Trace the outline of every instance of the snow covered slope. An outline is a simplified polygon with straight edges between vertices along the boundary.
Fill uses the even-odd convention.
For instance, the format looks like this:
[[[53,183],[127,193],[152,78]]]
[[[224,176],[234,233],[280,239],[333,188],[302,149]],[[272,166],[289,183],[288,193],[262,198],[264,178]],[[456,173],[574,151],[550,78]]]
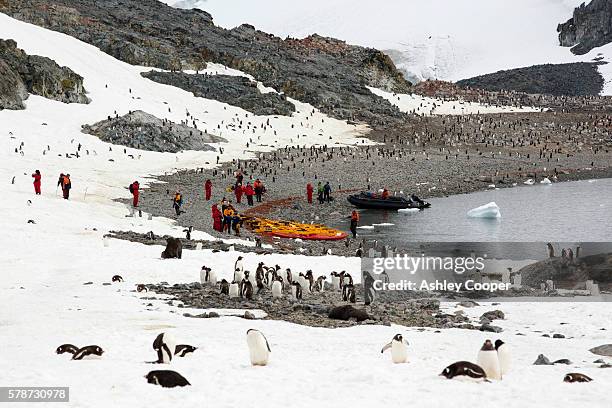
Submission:
[[[385,49],[409,80],[438,79],[454,81],[501,70],[539,64],[589,61],[601,52],[612,63],[612,47],[603,47],[581,57],[574,56],[568,48],[558,46],[556,26],[571,17],[574,8],[580,5],[584,0],[464,0],[388,0],[382,3],[370,0],[319,0],[292,2],[277,0],[162,0],[168,4],[184,8],[197,7],[211,13],[216,23],[229,28],[247,22],[262,30],[281,36],[303,37],[313,33],[339,38],[351,43]],[[610,69],[603,69],[606,81],[612,80]],[[612,94],[612,84],[608,81],[604,94]]]

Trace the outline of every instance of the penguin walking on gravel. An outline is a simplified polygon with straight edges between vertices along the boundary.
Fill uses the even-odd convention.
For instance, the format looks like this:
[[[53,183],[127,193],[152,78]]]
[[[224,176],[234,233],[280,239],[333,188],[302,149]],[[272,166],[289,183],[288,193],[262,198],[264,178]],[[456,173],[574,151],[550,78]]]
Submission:
[[[251,364],[254,366],[267,366],[269,359],[269,355],[271,351],[269,344],[265,336],[259,331],[255,329],[249,329],[247,332],[247,342],[249,349]]]
[[[169,333],[160,333],[155,339],[153,343],[153,349],[157,352],[158,358],[157,363],[163,363],[167,364],[171,362],[174,356],[176,348],[176,342],[173,335]]]
[[[485,372],[488,379],[501,380],[502,378],[498,355],[496,350],[494,346],[491,341],[487,339],[480,350],[478,354],[477,363]]]
[[[500,372],[502,376],[509,372],[511,365],[511,356],[509,347],[501,340],[499,339],[495,341],[495,348],[497,352],[500,368]]]
[[[272,297],[274,298],[278,298],[282,297],[282,277],[278,277],[272,284]]]
[[[386,350],[391,349],[392,362],[396,364],[405,363],[408,361],[408,351],[407,347],[409,344],[407,340],[405,340],[401,334],[396,334],[389,343],[384,346],[381,351],[381,354],[385,352]]]

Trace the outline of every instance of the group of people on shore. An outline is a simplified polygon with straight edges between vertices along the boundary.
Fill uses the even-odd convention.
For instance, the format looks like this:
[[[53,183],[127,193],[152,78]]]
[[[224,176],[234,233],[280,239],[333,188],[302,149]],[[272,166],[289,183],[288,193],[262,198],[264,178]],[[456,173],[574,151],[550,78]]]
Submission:
[[[226,232],[231,235],[232,231],[234,232],[236,236],[240,236],[240,230],[243,222],[242,218],[230,201],[223,197],[221,204],[221,210],[219,210],[217,203],[213,204],[212,208],[213,228],[215,231],[222,232]]]
[[[331,190],[332,192],[331,186],[329,182],[323,183],[319,181],[317,185],[317,199],[320,205],[326,202],[330,202],[334,199],[331,196]],[[313,197],[314,189],[313,184],[309,182],[306,186],[306,190],[307,200],[309,204],[313,204]]]

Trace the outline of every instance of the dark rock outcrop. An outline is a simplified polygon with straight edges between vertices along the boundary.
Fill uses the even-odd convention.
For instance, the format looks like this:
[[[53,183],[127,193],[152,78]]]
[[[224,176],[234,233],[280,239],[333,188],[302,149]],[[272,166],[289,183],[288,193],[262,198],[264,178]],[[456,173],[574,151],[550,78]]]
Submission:
[[[21,109],[25,109],[24,101],[28,98],[27,88],[17,73],[10,68],[1,58],[0,61],[0,110],[5,109],[10,109],[14,110]]]
[[[571,50],[574,54],[581,55],[585,54],[595,48],[606,44],[612,42],[612,2],[609,0],[592,0],[588,5],[582,4],[574,10],[573,17],[566,22],[558,25],[557,30],[559,34],[559,41],[561,46],[572,47]]]
[[[211,15],[201,10],[185,10],[173,8],[155,0],[110,0],[102,2],[79,0],[14,0],[0,3],[0,11],[15,18],[65,33],[97,47],[109,54],[128,63],[156,67],[169,70],[200,69],[210,62],[220,63],[247,73],[265,85],[274,88],[292,98],[309,103],[336,118],[366,122],[373,126],[401,122],[406,116],[387,101],[371,93],[365,86],[370,85],[391,92],[407,93],[410,86],[389,58],[378,50],[345,44],[345,42],[315,35],[302,39],[282,39],[257,30],[252,26],[244,24],[229,31],[214,25]]]
[[[91,125],[83,125],[82,132],[96,136],[105,142],[144,150],[175,153],[184,150],[197,150],[204,151],[215,150],[208,144],[227,141],[220,137],[209,134],[195,128],[161,119],[142,111],[133,111],[123,116],[111,117]]]
[[[188,74],[180,72],[170,72],[150,71],[140,75],[156,82],[174,86],[193,93],[195,96],[210,99],[214,99],[231,105],[240,107],[256,115],[279,115],[290,116],[295,110],[295,106],[283,96],[276,93],[261,93],[254,82],[245,77],[239,76],[192,74]]]
[[[541,282],[550,279],[554,281],[556,286],[560,288],[571,289],[585,289],[585,280],[592,280],[600,284],[600,288],[604,289],[612,285],[612,275],[609,270],[612,270],[612,253],[600,254],[586,256],[571,260],[559,257],[551,258],[528,265],[519,270],[522,276],[522,283],[531,287],[539,287]]]
[[[66,103],[89,103],[90,101],[83,86],[83,78],[67,67],[61,67],[51,59],[44,57],[26,54],[23,50],[19,49],[15,40],[0,40],[0,109],[24,109],[26,105],[22,102],[28,97],[27,92]]]
[[[582,63],[554,64],[540,65],[501,71],[458,81],[458,86],[482,89],[489,91],[510,91],[523,92],[529,94],[545,94],[559,96],[578,96],[597,95],[603,90],[604,80],[597,68],[598,63]]]

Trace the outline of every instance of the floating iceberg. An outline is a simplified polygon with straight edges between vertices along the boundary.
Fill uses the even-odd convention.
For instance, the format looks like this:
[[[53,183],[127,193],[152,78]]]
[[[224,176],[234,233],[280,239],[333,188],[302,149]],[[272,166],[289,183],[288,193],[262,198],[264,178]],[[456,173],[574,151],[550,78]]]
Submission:
[[[398,213],[406,215],[419,213],[417,212],[421,211],[417,208],[408,208],[404,209],[397,209]]]
[[[500,218],[501,216],[500,210],[495,202],[491,202],[484,205],[473,209],[468,211],[467,216],[471,218]]]

